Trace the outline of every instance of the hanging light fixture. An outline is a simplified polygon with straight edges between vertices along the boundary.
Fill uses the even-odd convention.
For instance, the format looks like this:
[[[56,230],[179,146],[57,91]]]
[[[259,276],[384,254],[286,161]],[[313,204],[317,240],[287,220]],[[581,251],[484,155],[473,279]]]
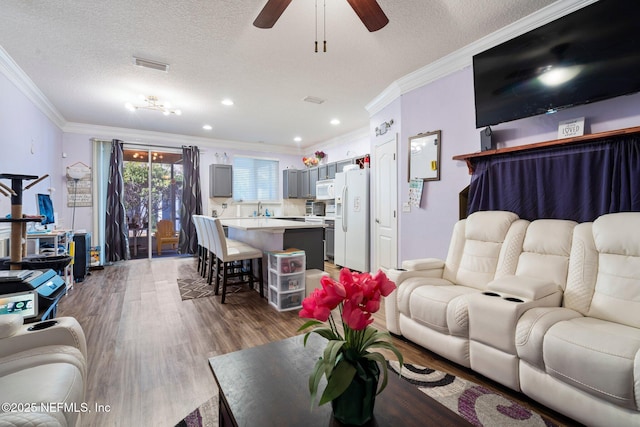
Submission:
[[[139,109],[143,109],[157,111],[161,112],[165,115],[169,115],[173,114],[178,116],[182,114],[181,110],[177,109],[171,109],[169,104],[162,104],[156,96],[151,95],[149,96],[143,96],[144,105],[134,105],[131,103],[126,103],[125,106],[129,111],[135,111]]]

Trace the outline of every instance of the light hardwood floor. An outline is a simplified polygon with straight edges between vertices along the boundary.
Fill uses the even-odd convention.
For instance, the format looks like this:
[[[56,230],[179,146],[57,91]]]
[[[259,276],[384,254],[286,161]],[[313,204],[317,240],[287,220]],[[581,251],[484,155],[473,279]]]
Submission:
[[[76,317],[86,333],[89,358],[89,374],[86,401],[89,405],[108,405],[109,412],[83,414],[82,426],[173,426],[192,410],[218,393],[207,360],[211,357],[294,336],[303,322],[294,311],[279,313],[255,292],[245,291],[227,295],[226,304],[222,305],[218,297],[181,301],[176,279],[195,274],[195,258],[164,258],[155,260],[135,260],[118,263],[93,272],[81,283],[77,283],[60,304],[58,315]],[[544,413],[560,425],[576,424],[520,395],[483,378],[424,349],[399,339],[395,340],[406,361],[453,373],[509,395],[524,405]],[[385,330],[383,307],[376,315],[374,326]],[[338,271],[329,264],[328,270],[334,277]]]

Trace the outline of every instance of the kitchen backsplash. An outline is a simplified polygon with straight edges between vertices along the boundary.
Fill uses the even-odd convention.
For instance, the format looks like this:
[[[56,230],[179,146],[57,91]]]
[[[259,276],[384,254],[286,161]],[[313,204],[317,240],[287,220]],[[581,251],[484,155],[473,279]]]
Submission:
[[[245,217],[253,216],[254,211],[258,211],[258,204],[245,202],[241,203],[237,203],[230,199],[226,198],[209,198],[209,208],[204,214],[226,218]],[[286,199],[281,202],[262,202],[262,213],[268,210],[271,216],[305,216],[305,199]],[[223,208],[223,204],[226,204],[226,208]]]

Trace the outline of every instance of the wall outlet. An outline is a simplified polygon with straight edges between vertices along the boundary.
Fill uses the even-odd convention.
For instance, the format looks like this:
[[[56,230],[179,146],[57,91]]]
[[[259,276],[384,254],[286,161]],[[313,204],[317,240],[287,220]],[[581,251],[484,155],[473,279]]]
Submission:
[[[212,210],[212,217],[216,218],[218,215],[218,214],[217,210],[213,209],[215,210]]]
[[[404,202],[402,206],[402,211],[405,212],[411,212],[411,206],[408,202]]]
[[[227,203],[222,203],[222,208],[225,209],[228,207]]]

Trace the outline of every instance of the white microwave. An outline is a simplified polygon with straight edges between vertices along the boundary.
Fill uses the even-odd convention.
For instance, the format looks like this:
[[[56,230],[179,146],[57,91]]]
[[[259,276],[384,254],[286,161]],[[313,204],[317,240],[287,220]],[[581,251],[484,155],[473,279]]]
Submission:
[[[331,200],[335,198],[334,185],[334,179],[323,180],[317,181],[316,186],[316,200]]]

